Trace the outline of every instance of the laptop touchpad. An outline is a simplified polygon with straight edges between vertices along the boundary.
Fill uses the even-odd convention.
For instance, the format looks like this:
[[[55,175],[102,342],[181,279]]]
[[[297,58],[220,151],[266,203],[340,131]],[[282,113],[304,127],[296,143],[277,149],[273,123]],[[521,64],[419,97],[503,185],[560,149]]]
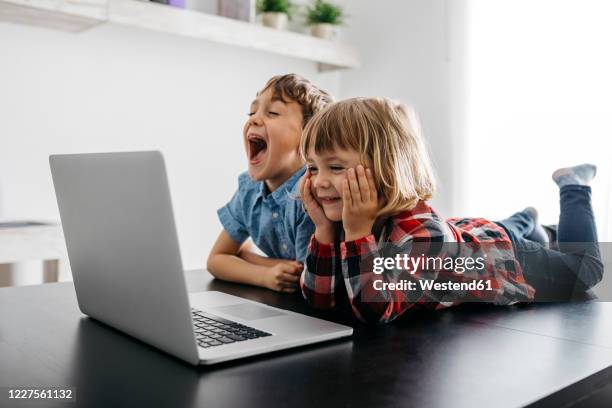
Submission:
[[[249,303],[240,303],[240,304],[211,308],[214,310],[245,320],[255,320],[285,315],[286,314],[268,308],[262,307]]]

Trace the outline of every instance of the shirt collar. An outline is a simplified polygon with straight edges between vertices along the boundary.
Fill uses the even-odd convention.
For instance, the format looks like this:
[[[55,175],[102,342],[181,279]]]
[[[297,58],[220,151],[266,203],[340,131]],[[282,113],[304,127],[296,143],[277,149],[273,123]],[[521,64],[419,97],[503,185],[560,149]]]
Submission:
[[[280,205],[286,201],[290,196],[293,188],[299,180],[304,174],[306,170],[306,166],[303,166],[291,176],[272,193],[267,193],[267,189],[264,181],[260,182],[259,192],[260,196],[266,200],[271,200]]]
[[[415,216],[422,214],[426,214],[433,213],[433,209],[423,200],[418,200],[414,207],[412,209],[403,211],[399,214],[400,218],[406,219],[407,218],[412,218]]]

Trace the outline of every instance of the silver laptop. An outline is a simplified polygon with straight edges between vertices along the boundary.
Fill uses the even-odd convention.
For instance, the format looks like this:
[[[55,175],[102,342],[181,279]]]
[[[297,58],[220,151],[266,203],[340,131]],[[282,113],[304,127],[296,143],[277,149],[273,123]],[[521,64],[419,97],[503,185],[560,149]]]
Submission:
[[[352,328],[280,309],[219,292],[187,293],[164,161],[160,152],[130,152],[124,153],[50,155],[50,165],[79,306],[81,312],[192,364],[211,364],[352,335]]]

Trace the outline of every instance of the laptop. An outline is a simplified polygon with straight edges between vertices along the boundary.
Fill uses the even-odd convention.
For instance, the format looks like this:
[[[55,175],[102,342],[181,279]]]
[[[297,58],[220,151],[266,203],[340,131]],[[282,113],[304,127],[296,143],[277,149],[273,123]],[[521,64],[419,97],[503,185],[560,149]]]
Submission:
[[[215,291],[187,293],[164,161],[160,151],[116,153],[52,155],[49,160],[79,307],[83,313],[189,363],[206,365],[339,338],[352,335],[352,328]]]

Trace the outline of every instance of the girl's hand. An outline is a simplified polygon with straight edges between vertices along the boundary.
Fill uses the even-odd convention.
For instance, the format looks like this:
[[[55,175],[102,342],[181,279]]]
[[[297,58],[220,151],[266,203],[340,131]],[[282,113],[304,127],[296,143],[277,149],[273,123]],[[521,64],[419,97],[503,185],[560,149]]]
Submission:
[[[345,240],[350,241],[370,235],[374,224],[379,206],[376,188],[371,170],[360,165],[355,169],[348,169],[347,173],[347,177],[343,182],[343,211],[342,215],[343,225],[345,232]]]
[[[312,188],[311,173],[307,170],[300,183],[300,191],[304,209],[315,225],[315,238],[321,243],[328,244],[334,242],[335,236],[335,230],[334,223],[327,218],[322,207],[315,199],[312,193]]]

